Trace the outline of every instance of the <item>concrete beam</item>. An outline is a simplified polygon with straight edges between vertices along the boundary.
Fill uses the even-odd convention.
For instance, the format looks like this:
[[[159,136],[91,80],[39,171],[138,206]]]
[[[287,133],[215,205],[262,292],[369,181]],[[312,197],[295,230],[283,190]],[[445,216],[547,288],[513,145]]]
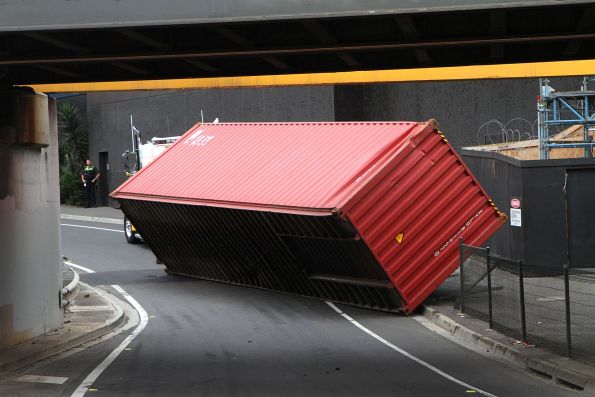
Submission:
[[[447,2],[440,0],[378,0],[356,1],[336,0],[296,1],[230,0],[178,0],[173,8],[169,0],[106,0],[102,1],[90,0],[31,0],[31,1],[0,2],[0,31],[23,31],[65,29],[170,25],[249,21],[257,21],[350,16],[362,16],[390,14],[424,13],[446,11],[543,6],[552,5],[550,0],[452,0]],[[589,3],[587,1],[579,1],[557,0],[556,5]]]

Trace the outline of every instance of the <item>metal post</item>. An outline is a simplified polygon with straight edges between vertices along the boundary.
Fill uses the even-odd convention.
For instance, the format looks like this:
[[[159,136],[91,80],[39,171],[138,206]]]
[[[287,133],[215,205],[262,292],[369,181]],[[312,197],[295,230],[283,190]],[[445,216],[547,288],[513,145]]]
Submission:
[[[539,143],[539,159],[546,159],[547,153],[546,143],[547,139],[546,130],[546,106],[545,108],[546,101],[544,97],[546,93],[545,85],[543,79],[539,79],[539,93],[540,91],[539,99],[537,102],[538,137]]]
[[[460,264],[459,268],[460,286],[459,298],[460,312],[464,314],[464,264],[463,239],[461,236],[459,239],[459,246]]]
[[[130,117],[131,141],[132,147],[131,145],[132,152],[136,153],[135,150],[135,144],[134,129],[133,120],[133,116],[131,113]]]
[[[589,100],[590,99],[586,96],[584,97],[583,108],[585,122],[590,119]],[[585,143],[589,142],[589,125],[587,124],[583,124],[583,140]],[[592,147],[589,147],[585,146],[584,149],[584,157],[587,158],[591,157],[591,153]]]
[[[525,304],[524,293],[524,277],[523,262],[519,260],[518,262],[519,276],[520,301],[521,326],[521,335],[523,341],[527,341],[526,320]]]
[[[493,330],[493,314],[492,293],[491,272],[490,249],[489,245],[486,249],[486,262],[487,272],[488,294],[488,304],[489,324],[489,328]]]
[[[572,357],[571,332],[571,324],[570,303],[570,299],[569,276],[569,265],[565,265],[564,268],[565,299],[566,319],[567,353],[567,357]]]

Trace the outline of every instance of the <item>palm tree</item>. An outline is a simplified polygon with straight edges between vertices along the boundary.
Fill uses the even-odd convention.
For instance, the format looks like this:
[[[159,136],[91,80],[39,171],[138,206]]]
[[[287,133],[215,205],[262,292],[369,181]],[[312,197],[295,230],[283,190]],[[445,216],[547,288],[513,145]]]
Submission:
[[[59,141],[60,181],[60,188],[61,202],[73,205],[82,205],[83,201],[83,197],[80,176],[82,172],[83,165],[88,155],[88,135],[80,116],[80,111],[78,107],[70,103],[62,103],[58,105],[57,115],[58,119]]]
[[[75,175],[80,175],[83,165],[88,153],[88,136],[87,131],[82,122],[79,108],[75,105],[70,103],[62,103],[58,105],[57,117],[58,115],[59,145],[60,168],[61,174],[69,172]]]

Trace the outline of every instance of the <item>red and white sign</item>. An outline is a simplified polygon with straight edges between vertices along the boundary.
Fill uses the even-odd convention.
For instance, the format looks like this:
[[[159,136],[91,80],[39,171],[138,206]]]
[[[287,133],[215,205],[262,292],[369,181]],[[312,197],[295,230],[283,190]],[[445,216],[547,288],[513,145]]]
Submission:
[[[510,202],[511,208],[513,208],[517,209],[521,207],[521,203],[520,199],[516,198],[512,198]]]

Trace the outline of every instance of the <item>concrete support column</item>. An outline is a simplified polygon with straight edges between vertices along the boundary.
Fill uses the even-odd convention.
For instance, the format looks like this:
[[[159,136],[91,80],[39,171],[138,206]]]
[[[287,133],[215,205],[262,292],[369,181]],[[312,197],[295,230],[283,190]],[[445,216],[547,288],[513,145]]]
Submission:
[[[0,347],[11,345],[63,326],[63,313],[59,305],[59,294],[61,287],[61,254],[59,216],[58,138],[56,104],[45,95],[24,90],[0,91]]]

